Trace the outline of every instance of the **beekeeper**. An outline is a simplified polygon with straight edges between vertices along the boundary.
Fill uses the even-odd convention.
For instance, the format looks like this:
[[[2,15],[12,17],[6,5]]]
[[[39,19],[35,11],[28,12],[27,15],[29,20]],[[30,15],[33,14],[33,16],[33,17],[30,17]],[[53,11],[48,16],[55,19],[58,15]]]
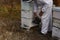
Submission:
[[[53,0],[34,0],[34,14],[40,18],[41,18],[42,25],[41,30],[42,35],[43,34],[47,34],[48,31],[52,31],[52,10]],[[42,7],[41,8],[40,11],[41,9],[40,14],[39,16],[38,12],[38,6]],[[41,13],[42,13],[42,14],[41,15]]]

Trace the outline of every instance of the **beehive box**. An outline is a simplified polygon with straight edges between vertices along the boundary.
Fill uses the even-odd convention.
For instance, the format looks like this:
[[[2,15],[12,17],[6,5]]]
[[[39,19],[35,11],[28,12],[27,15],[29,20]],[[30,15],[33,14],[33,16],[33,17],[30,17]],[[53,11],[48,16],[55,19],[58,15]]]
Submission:
[[[59,20],[55,18],[53,20],[53,24],[52,35],[53,37],[57,37],[60,38],[60,20]]]
[[[23,1],[21,1],[21,27],[25,28],[30,29],[30,27],[32,27],[33,15],[33,5],[30,3]]]
[[[55,37],[60,38],[60,28],[53,27],[53,29],[52,36]]]
[[[52,35],[53,37],[57,37],[60,38],[60,7],[54,7],[53,10],[53,24]]]

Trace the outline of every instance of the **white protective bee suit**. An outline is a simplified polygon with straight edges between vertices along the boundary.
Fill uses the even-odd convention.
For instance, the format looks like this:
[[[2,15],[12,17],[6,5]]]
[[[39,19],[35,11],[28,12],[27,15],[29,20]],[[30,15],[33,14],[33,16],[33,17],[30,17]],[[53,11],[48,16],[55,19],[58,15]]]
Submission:
[[[52,31],[52,10],[53,0],[34,0],[34,12],[38,12],[38,8],[39,4],[41,7],[41,11],[42,9],[43,15],[41,17],[42,26],[41,31],[41,33],[45,34],[49,31]],[[38,16],[38,13],[37,14]]]

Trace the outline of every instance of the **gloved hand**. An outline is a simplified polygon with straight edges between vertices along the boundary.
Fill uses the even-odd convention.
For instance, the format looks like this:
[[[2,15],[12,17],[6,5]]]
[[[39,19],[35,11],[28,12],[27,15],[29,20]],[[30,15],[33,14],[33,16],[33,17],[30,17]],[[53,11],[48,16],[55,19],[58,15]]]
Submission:
[[[34,12],[33,19],[33,21],[32,22],[36,24],[39,24],[41,21],[42,20],[38,17],[36,12]]]

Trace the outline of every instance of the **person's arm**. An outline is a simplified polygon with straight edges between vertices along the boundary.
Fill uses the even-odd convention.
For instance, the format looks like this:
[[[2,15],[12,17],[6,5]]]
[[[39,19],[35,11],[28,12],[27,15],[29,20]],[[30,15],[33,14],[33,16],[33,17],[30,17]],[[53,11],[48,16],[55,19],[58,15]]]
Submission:
[[[37,16],[38,6],[37,7],[37,3],[38,2],[34,1],[34,5],[33,10],[35,11],[33,11],[35,18]]]

